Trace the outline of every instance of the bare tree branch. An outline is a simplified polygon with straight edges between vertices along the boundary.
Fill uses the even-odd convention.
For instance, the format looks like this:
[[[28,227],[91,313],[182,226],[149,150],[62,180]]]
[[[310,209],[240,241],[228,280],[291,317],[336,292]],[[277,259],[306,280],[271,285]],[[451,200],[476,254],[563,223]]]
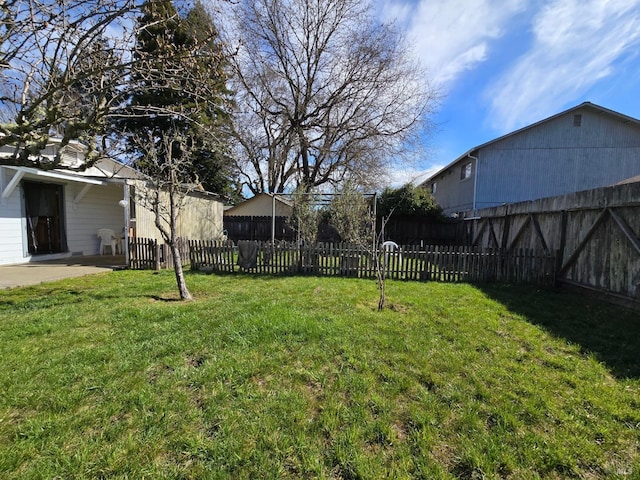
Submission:
[[[0,145],[16,146],[11,163],[49,168],[59,168],[64,147],[72,140],[78,140],[90,147],[84,168],[96,160],[99,154],[94,148],[99,146],[97,140],[102,132],[105,119],[121,100],[121,81],[127,77],[127,68],[130,64],[130,51],[134,20],[141,2],[137,0],[16,0],[3,2],[0,30]],[[44,158],[40,154],[52,135],[61,137],[60,150],[53,162]]]
[[[109,128],[114,118],[135,118],[188,116],[193,123],[201,120],[200,112],[211,107],[210,79],[204,69],[192,67],[211,58],[211,52],[207,52],[207,32],[188,49],[173,49],[169,44],[156,61],[161,61],[162,69],[145,68],[146,58],[135,56],[135,40],[140,33],[137,21],[141,14],[144,0],[6,0],[0,4],[0,140],[0,146],[15,146],[12,158],[3,158],[4,163],[39,167],[44,169],[63,168],[85,169],[107,152]],[[155,82],[166,88],[178,89],[192,99],[192,103],[177,110],[170,107],[127,106],[131,93]],[[65,146],[72,141],[79,141],[89,148],[85,161],[72,167],[61,162]],[[59,137],[59,148],[54,159],[43,156],[42,152],[53,136]],[[177,5],[187,4],[187,0],[178,0]],[[134,72],[139,74],[133,82]]]
[[[281,192],[303,184],[309,190],[326,184],[335,185],[347,179],[363,185],[373,182],[382,174],[390,161],[420,139],[437,96],[425,80],[424,72],[410,57],[402,37],[390,26],[376,23],[367,2],[358,0],[241,0],[235,9],[235,30],[228,33],[230,46],[235,33],[238,43],[234,64],[238,96],[237,129],[239,168],[244,174],[249,188],[256,193],[263,191]]]

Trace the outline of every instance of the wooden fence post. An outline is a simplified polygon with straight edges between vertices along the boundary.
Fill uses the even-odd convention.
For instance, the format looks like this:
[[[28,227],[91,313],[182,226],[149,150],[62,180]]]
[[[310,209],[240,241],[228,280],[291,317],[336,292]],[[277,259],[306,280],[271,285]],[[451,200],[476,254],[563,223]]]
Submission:
[[[553,282],[553,287],[558,287],[561,274],[561,270],[563,263],[564,259],[564,255],[566,244],[566,237],[568,221],[568,213],[566,210],[562,210],[561,215],[560,239],[559,244],[559,248],[557,249],[555,267]]]
[[[155,256],[154,261],[155,265],[154,267],[156,271],[160,270],[160,265],[161,251],[162,245],[154,239],[154,252]]]

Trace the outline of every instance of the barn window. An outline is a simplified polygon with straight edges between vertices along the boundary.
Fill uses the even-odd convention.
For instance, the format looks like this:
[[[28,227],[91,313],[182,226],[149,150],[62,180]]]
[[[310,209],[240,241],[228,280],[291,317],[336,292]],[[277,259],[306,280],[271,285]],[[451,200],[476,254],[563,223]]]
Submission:
[[[433,182],[431,185],[431,193],[434,194],[436,193],[437,187],[437,182]]]
[[[471,177],[472,169],[472,162],[468,162],[461,167],[460,174],[460,180],[464,180]]]
[[[582,122],[582,115],[580,114],[575,114],[573,118],[573,126],[576,127],[580,127]]]

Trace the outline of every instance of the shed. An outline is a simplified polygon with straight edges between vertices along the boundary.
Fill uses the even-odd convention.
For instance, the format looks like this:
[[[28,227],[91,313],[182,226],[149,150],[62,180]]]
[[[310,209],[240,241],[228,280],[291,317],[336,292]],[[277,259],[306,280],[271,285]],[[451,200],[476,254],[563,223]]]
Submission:
[[[276,194],[261,193],[224,211],[224,216],[270,216],[274,215],[278,217],[290,217],[293,212],[293,203]]]
[[[224,212],[224,226],[228,239],[236,242],[240,240],[259,240],[263,241],[290,240],[295,239],[295,233],[291,227],[289,219],[293,214],[293,203],[282,196],[275,194],[261,193],[229,209]]]

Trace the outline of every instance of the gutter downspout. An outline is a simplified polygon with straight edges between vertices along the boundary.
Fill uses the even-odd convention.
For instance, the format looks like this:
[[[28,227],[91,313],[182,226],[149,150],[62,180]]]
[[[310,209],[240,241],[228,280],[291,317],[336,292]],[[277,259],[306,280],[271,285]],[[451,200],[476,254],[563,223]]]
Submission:
[[[474,218],[478,215],[476,213],[477,203],[477,191],[478,173],[479,161],[477,156],[474,156],[469,153],[468,152],[467,156],[475,161],[474,170],[474,176],[473,199],[473,207],[472,205],[473,213]]]

